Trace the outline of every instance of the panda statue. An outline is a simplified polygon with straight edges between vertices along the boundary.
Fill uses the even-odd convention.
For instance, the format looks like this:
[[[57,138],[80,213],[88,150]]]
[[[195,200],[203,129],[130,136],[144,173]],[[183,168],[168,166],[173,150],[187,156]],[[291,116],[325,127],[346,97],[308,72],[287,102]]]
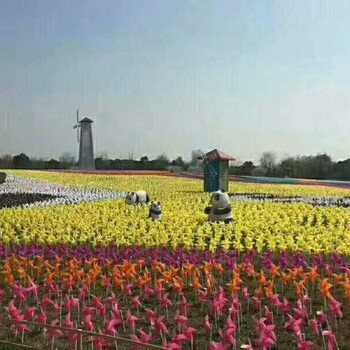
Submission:
[[[150,198],[149,194],[145,191],[139,190],[141,191],[132,192],[128,192],[126,196],[126,203],[130,205],[147,204],[150,202]]]
[[[150,218],[154,221],[161,221],[162,219],[162,211],[161,204],[160,202],[152,201],[149,213],[149,218]]]
[[[209,221],[214,222],[223,222],[228,224],[233,222],[233,216],[230,199],[227,193],[223,190],[217,191],[212,194],[209,204],[205,209],[204,212],[208,215]]]

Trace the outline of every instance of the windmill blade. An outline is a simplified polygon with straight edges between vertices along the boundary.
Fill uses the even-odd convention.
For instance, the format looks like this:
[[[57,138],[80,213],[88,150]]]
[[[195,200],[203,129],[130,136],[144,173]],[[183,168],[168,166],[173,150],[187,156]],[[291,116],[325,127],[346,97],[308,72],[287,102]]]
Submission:
[[[77,126],[77,141],[79,144],[80,140],[79,133],[79,129]]]
[[[79,124],[79,111],[77,109],[77,124]]]

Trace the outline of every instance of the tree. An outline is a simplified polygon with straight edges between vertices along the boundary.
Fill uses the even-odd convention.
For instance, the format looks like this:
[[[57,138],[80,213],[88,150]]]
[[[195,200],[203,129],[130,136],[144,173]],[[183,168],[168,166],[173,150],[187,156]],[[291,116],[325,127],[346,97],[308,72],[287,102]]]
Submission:
[[[162,155],[157,156],[155,162],[156,162],[156,166],[158,169],[159,170],[165,170],[166,168],[169,164],[169,159],[165,153],[160,154]]]
[[[201,162],[200,158],[199,160],[198,158],[202,156],[204,152],[200,149],[196,149],[198,150],[192,150],[191,155],[191,163],[190,161],[191,166],[200,166]]]
[[[22,153],[13,157],[13,165],[15,169],[30,169],[31,167],[31,163],[32,163],[30,159],[26,154]]]
[[[62,164],[58,161],[54,159],[50,159],[50,160],[46,162],[46,168],[49,169],[59,169],[61,165]]]
[[[97,156],[96,154],[96,158],[100,158],[101,159],[106,160],[110,159],[108,157],[108,153],[104,151],[100,152]]]
[[[246,161],[246,163],[245,161],[241,167],[242,171],[242,175],[244,175],[251,176],[253,171],[255,168],[255,166],[253,162],[251,161]]]
[[[185,163],[182,157],[181,156],[177,157],[175,160],[174,159],[172,163],[174,166],[178,166],[182,168],[185,166]]]
[[[8,169],[12,168],[13,164],[12,165],[13,158],[12,156],[8,154],[4,154],[1,158],[0,156],[0,169]]]
[[[147,163],[149,160],[147,156],[143,156],[140,158],[140,162],[143,163]]]
[[[260,160],[260,164],[266,175],[267,176],[271,176],[275,174],[276,168],[276,163],[277,157],[275,153],[273,152],[264,152],[261,156]]]
[[[61,164],[62,168],[68,168],[74,166],[76,162],[74,155],[68,152],[65,152],[60,156],[59,161]]]

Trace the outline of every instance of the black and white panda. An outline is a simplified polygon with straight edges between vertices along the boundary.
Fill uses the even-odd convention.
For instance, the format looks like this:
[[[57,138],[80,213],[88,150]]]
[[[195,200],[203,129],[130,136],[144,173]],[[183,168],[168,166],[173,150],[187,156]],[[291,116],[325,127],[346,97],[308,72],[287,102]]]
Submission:
[[[150,198],[149,194],[145,191],[141,190],[134,192],[128,192],[126,196],[126,203],[130,205],[144,204],[148,204],[150,202]]]
[[[229,223],[233,222],[233,216],[230,199],[227,193],[223,190],[221,191],[217,191],[212,194],[209,204],[205,209],[204,212],[208,215],[209,221],[214,222],[220,222]]]
[[[162,209],[161,204],[160,202],[152,201],[149,213],[149,218],[150,218],[154,221],[161,221],[162,219]]]

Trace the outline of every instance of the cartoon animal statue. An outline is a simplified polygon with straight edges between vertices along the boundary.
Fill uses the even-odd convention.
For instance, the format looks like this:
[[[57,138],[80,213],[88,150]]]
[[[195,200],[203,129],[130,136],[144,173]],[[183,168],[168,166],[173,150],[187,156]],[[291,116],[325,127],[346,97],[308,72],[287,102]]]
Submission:
[[[128,192],[126,196],[126,203],[130,205],[147,204],[150,202],[150,198],[149,194],[145,191],[141,190],[134,192]]]
[[[209,204],[205,209],[204,212],[208,215],[209,221],[214,222],[223,222],[227,224],[233,222],[233,216],[230,199],[227,193],[223,190],[217,191],[212,194]]]
[[[152,201],[149,213],[149,218],[150,218],[154,221],[161,221],[162,219],[162,209],[161,204],[160,202]]]

